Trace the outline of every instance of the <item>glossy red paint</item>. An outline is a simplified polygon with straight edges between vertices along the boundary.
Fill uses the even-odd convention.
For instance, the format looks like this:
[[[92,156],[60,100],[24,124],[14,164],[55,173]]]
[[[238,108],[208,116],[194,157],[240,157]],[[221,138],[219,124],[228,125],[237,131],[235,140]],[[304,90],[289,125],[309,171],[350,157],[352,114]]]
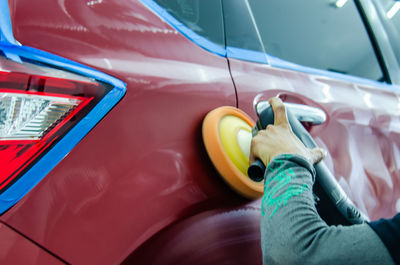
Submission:
[[[256,64],[230,59],[232,74],[238,91],[239,107],[255,118],[254,105],[258,102],[277,95],[285,101],[317,107],[323,110],[327,115],[327,120],[324,124],[312,127],[310,131],[319,146],[326,149],[328,153],[325,162],[337,179],[339,183],[356,205],[373,220],[384,217],[390,218],[399,211],[400,193],[399,171],[400,167],[399,156],[400,146],[399,107],[400,93],[331,78],[293,71],[280,69],[260,64]]]
[[[185,264],[198,265],[229,264],[251,264],[253,265],[262,264],[261,254],[260,233],[259,221],[261,217],[260,211],[256,208],[250,206],[237,209],[208,211],[187,219],[163,231],[143,245],[134,253],[124,261],[124,265],[131,264],[135,264],[135,261],[144,260],[153,265]]]
[[[0,218],[40,245],[73,264],[118,264],[146,240],[173,222],[205,210],[240,204],[244,201],[224,184],[209,161],[201,141],[201,122],[206,113],[221,105],[236,105],[236,96],[225,58],[214,55],[200,48],[182,36],[137,1],[106,1],[90,6],[87,2],[67,1],[58,2],[49,0],[40,2],[20,1],[11,1],[13,26],[16,39],[25,45],[36,47],[91,66],[120,78],[127,83],[127,93],[121,101],[72,151],[38,186],[13,208]]]
[[[127,93],[118,105],[94,128],[48,176],[16,205],[0,217],[0,220],[59,257],[72,264],[118,264],[122,262],[140,264],[188,264],[195,248],[201,250],[196,257],[205,264],[226,259],[235,264],[245,264],[248,256],[254,257],[250,264],[261,263],[258,228],[260,201],[248,202],[230,190],[220,178],[208,158],[201,140],[201,122],[206,113],[219,106],[237,104],[235,90],[226,59],[207,52],[188,40],[137,1],[97,0],[89,1],[9,0],[15,38],[23,44],[41,49],[90,66],[114,76],[127,83]],[[230,60],[232,74],[238,90],[239,107],[255,118],[253,103],[279,94],[287,101],[317,106],[327,112],[328,123],[310,129],[318,144],[330,151],[326,161],[341,184],[358,206],[372,218],[390,215],[396,211],[396,203],[399,199],[398,164],[399,146],[391,143],[399,140],[398,115],[398,93],[377,93],[376,89],[323,77],[274,68],[259,64]],[[232,212],[225,210],[238,207]]]
[[[30,241],[5,225],[0,222],[0,259],[3,264],[24,265],[28,264],[39,265],[49,265],[66,264],[57,258],[53,256],[46,251],[41,248]]]

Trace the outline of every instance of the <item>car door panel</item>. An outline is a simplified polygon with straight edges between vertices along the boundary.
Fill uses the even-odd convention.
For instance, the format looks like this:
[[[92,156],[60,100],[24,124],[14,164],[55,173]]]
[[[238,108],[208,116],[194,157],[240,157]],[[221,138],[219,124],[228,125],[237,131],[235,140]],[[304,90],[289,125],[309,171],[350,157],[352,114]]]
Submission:
[[[308,73],[277,68],[262,64],[253,63],[234,59],[230,59],[230,68],[238,93],[239,107],[256,118],[254,107],[260,101],[265,100],[271,97],[278,96],[286,102],[298,103],[320,108],[327,114],[327,120],[324,124],[312,126],[308,128],[311,134],[319,145],[329,151],[325,161],[337,179],[339,183],[358,207],[372,219],[391,216],[398,211],[396,204],[399,199],[398,186],[399,165],[396,159],[399,149],[398,138],[400,132],[398,128],[399,121],[399,93],[390,88],[385,89]]]

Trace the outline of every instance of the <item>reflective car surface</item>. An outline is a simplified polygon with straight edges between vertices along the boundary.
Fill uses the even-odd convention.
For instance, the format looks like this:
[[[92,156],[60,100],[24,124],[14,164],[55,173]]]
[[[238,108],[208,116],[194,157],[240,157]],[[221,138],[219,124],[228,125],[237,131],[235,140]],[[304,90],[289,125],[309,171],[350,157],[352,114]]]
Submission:
[[[314,107],[324,112],[327,118],[323,124],[304,123],[318,144],[329,152],[325,161],[349,197],[371,219],[390,217],[400,210],[400,92],[400,13],[396,11],[399,2],[391,0],[322,1],[226,0],[129,0],[53,1],[1,0],[1,69],[5,77],[1,80],[2,102],[27,101],[59,103],[62,94],[70,109],[56,118],[55,122],[65,119],[61,125],[46,127],[35,141],[45,141],[41,137],[61,128],[35,155],[12,168],[14,179],[4,177],[4,188],[1,192],[0,241],[3,246],[0,259],[5,264],[261,264],[259,225],[261,200],[250,201],[236,193],[221,179],[207,155],[202,142],[201,127],[204,115],[219,106],[235,106],[256,119],[255,105],[277,95],[285,102]],[[48,81],[46,86],[37,84],[34,89],[23,86],[17,92],[8,87],[17,72]],[[28,139],[0,127],[0,153],[14,145],[21,149]],[[8,122],[1,113],[3,107],[0,103],[0,126]]]

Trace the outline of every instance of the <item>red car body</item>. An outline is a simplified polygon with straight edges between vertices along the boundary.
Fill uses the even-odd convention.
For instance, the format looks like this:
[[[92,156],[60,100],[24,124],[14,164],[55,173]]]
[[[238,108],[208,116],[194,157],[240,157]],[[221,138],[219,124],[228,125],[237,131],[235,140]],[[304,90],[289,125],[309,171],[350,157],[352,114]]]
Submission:
[[[320,108],[328,115],[325,124],[310,127],[310,131],[317,143],[328,151],[325,161],[343,188],[356,205],[372,219],[391,216],[399,210],[400,194],[399,158],[400,152],[400,115],[398,86],[375,85],[219,56],[200,47],[180,33],[139,1],[96,0],[92,1],[9,0],[10,13],[14,37],[22,44],[52,53],[91,67],[115,77],[128,84],[126,95],[97,125],[38,185],[13,207],[1,215],[0,240],[2,247],[1,264],[55,264],[60,263],[85,264],[225,264],[261,264],[259,235],[260,201],[248,201],[233,191],[223,182],[209,159],[202,143],[201,128],[203,118],[209,111],[220,106],[237,106],[255,119],[254,103],[278,95],[285,101],[304,104]]]

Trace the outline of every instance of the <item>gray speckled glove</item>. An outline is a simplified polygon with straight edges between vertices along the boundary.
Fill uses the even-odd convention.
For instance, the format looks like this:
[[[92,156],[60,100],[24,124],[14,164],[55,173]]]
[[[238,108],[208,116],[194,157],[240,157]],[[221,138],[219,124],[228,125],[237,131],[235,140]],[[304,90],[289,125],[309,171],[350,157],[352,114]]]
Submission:
[[[268,165],[265,177],[264,195],[262,201],[261,236],[261,241],[264,264],[385,264],[395,264],[381,240],[368,224],[345,226],[328,226],[319,216],[315,207],[312,191],[315,175],[313,166],[301,156],[284,154],[275,157]]]

